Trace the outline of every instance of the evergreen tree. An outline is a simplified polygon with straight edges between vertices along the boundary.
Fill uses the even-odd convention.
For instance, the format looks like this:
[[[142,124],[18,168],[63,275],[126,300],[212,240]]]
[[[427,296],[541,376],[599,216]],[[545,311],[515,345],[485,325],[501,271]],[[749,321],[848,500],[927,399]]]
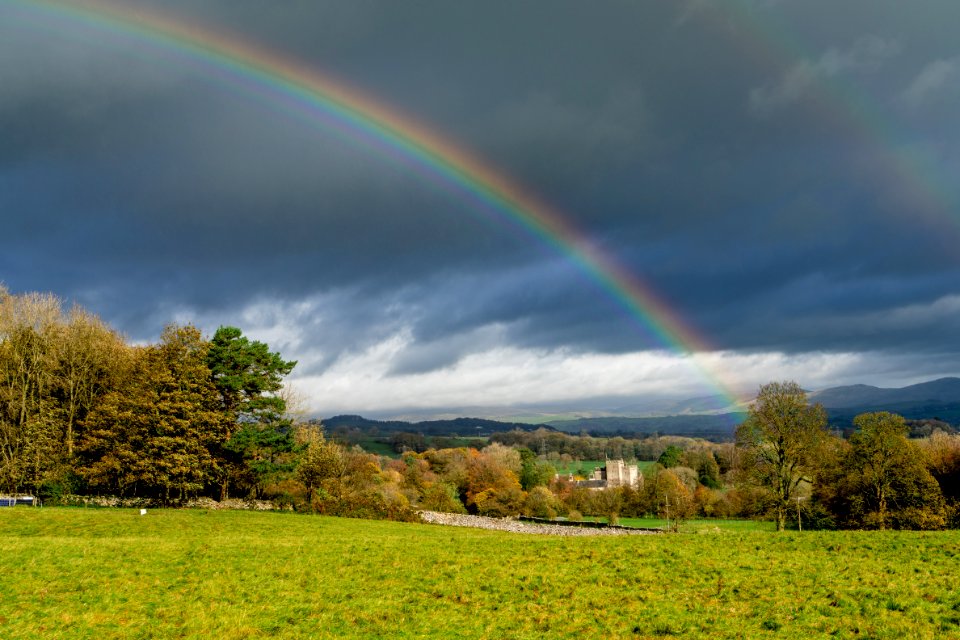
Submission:
[[[264,343],[247,339],[238,328],[220,326],[212,339],[207,360],[216,388],[220,395],[223,409],[238,422],[276,422],[285,412],[285,403],[277,393],[282,388],[284,376],[289,375],[297,361],[284,361],[279,353],[269,351],[269,347]]]
[[[211,341],[206,361],[212,376],[212,380],[220,399],[220,406],[229,423],[227,437],[218,455],[225,467],[221,483],[221,498],[226,498],[231,485],[259,494],[265,483],[278,474],[291,470],[293,466],[290,454],[296,449],[290,421],[284,418],[286,407],[284,400],[278,393],[283,386],[283,377],[291,372],[296,362],[283,360],[279,353],[270,352],[267,344],[247,339],[238,328],[221,326]]]

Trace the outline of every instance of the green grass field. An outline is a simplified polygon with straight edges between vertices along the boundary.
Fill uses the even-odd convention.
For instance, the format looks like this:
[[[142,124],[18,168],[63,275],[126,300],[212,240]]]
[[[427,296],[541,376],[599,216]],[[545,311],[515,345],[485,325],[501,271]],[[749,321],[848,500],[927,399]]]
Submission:
[[[926,533],[884,532],[811,533],[721,530],[710,533],[607,538],[527,536],[480,530],[275,513],[153,510],[141,518],[135,510],[16,508],[0,510],[0,597],[0,638],[19,638],[419,638],[630,638],[634,637],[749,638],[960,638],[960,532]]]
[[[679,533],[692,533],[697,534],[731,532],[775,532],[775,525],[774,521],[748,520],[696,519],[686,520],[677,525],[675,520],[668,521],[661,518],[637,518],[621,517],[616,524],[623,526],[650,529],[663,529],[676,527]],[[584,519],[606,522],[606,518],[588,517]]]
[[[390,443],[384,442],[377,438],[364,438],[359,443],[360,447],[364,449],[365,451],[390,458],[399,458],[401,454],[395,451],[393,447]]]

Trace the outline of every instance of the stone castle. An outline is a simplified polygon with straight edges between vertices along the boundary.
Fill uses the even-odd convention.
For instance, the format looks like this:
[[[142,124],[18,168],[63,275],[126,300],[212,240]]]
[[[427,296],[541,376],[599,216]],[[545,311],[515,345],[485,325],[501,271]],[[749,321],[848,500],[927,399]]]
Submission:
[[[636,487],[642,484],[643,477],[638,470],[638,465],[628,465],[621,459],[607,460],[605,467],[597,467],[587,479],[576,482],[577,486],[593,489],[601,489],[609,487],[632,486]],[[569,478],[573,482],[572,473]]]
[[[595,468],[590,478],[592,480],[599,480],[604,481],[603,487],[636,486],[641,480],[637,465],[628,465],[621,459],[616,460],[607,460],[605,467]]]

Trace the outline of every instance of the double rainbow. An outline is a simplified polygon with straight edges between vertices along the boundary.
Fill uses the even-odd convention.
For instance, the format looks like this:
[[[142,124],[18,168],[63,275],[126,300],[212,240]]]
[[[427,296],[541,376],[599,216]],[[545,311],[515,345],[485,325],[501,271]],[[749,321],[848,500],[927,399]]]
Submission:
[[[647,284],[598,249],[561,214],[511,180],[447,140],[378,101],[321,72],[237,38],[193,25],[145,8],[95,0],[68,2],[45,0],[3,0],[45,23],[73,28],[80,27],[125,38],[188,61],[219,77],[253,90],[261,96],[295,110],[323,127],[331,126],[388,155],[400,158],[423,176],[468,199],[474,207],[524,229],[526,233],[566,257],[622,307],[664,347],[690,361],[693,369],[713,392],[732,405],[741,400],[707,358],[712,350]]]

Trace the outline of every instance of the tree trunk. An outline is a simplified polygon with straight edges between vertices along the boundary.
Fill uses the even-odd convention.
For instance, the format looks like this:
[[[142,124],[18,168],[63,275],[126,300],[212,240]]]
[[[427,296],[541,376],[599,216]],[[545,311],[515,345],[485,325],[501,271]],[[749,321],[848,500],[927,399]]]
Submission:
[[[880,530],[885,530],[886,526],[887,509],[886,498],[886,494],[883,488],[881,488],[879,494],[879,503],[878,507],[879,513],[879,526]]]

